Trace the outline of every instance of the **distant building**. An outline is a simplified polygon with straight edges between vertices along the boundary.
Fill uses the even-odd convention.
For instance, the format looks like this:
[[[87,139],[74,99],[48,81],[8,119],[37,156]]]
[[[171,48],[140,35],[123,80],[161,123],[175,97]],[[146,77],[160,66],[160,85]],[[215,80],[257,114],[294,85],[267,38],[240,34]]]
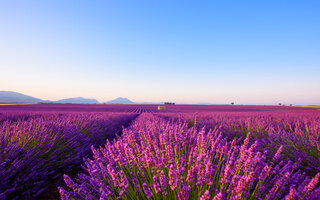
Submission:
[[[175,105],[175,103],[173,102],[164,102],[165,105]]]
[[[158,110],[165,110],[167,108],[164,106],[158,106]]]

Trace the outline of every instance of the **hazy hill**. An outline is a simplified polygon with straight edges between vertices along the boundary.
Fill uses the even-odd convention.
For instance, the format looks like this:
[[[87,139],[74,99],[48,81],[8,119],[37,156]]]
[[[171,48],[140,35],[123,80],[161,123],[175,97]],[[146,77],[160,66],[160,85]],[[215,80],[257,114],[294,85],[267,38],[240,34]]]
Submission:
[[[88,99],[80,97],[71,98],[63,99],[56,101],[52,101],[44,100],[30,96],[22,94],[17,92],[9,91],[0,91],[0,103],[63,103],[82,104],[99,104],[99,102],[95,99]]]
[[[3,103],[32,103],[47,102],[41,99],[26,95],[17,92],[7,91],[0,91],[0,102]]]
[[[99,102],[95,99],[88,99],[81,97],[74,97],[76,98],[71,98],[63,99],[56,101],[53,102],[56,103],[65,103],[80,104],[99,104]]]
[[[0,91],[0,103],[60,103],[81,104],[99,104],[99,102],[95,99],[89,99],[81,97],[68,98],[55,101],[44,100],[30,96],[21,93],[10,91]],[[138,103],[132,101],[127,98],[120,97],[116,98],[116,99],[104,102],[106,104],[138,104]],[[145,102],[141,103],[141,101],[139,104],[162,104],[164,103],[156,102],[158,103],[152,102]]]
[[[104,102],[106,104],[136,104],[130,100],[126,98],[120,97],[117,98],[113,100]]]

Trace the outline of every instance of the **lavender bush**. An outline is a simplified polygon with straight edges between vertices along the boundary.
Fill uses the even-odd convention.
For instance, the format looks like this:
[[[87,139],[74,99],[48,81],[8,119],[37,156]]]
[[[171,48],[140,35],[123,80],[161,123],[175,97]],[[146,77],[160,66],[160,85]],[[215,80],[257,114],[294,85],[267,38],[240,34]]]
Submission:
[[[304,172],[298,169],[299,164],[280,159],[285,146],[280,146],[271,159],[267,159],[267,151],[261,152],[257,150],[258,141],[250,141],[250,132],[244,140],[234,138],[230,141],[216,129],[208,131],[204,129],[188,128],[188,123],[173,123],[149,114],[141,114],[130,127],[124,130],[124,134],[112,143],[108,142],[104,146],[97,149],[93,147],[94,159],[85,159],[86,173],[79,174],[74,182],[68,175],[64,175],[66,187],[59,187],[61,199],[97,199],[101,200],[110,199],[199,199],[203,200],[212,199],[216,200],[223,199],[320,199],[320,190],[317,186],[320,174],[318,173],[312,178],[308,177]]]
[[[251,112],[241,113],[237,112],[219,113],[210,112],[204,113],[174,114],[176,113],[158,115],[164,118],[178,123],[180,122],[184,122],[188,123],[189,127],[194,127],[199,130],[204,127],[205,127],[207,131],[211,129],[221,132],[223,136],[231,140],[235,137],[242,138],[241,143],[247,136],[249,132],[252,143],[257,140],[259,145],[257,147],[260,152],[268,151],[267,158],[271,159],[281,145],[283,146],[282,159],[289,159],[294,162],[300,162],[300,168],[309,174],[313,176],[320,171],[320,112],[312,110],[309,111],[261,112]]]
[[[47,187],[61,178],[63,173],[68,173],[81,165],[83,158],[91,154],[90,145],[102,145],[107,138],[111,138],[121,131],[122,125],[128,124],[137,114],[113,113],[104,114],[100,113],[65,113],[61,114],[57,113],[51,114],[38,113],[36,114],[26,113],[26,120],[22,120],[21,114],[19,114],[16,121],[11,120],[3,121],[0,127],[0,199],[33,199],[37,197],[47,189]]]

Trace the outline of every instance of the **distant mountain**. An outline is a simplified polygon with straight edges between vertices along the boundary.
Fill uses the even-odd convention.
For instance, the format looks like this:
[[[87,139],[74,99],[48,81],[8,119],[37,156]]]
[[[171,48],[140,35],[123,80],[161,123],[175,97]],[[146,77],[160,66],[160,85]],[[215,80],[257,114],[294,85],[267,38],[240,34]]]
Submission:
[[[0,91],[0,103],[33,103],[48,102],[41,99],[26,95],[17,92],[7,91]]]
[[[56,101],[44,100],[30,96],[21,93],[10,91],[0,91],[0,103],[60,103],[81,104],[99,104],[99,102],[95,99],[89,99],[81,97],[69,98],[58,100]],[[164,104],[161,102],[141,102],[137,103],[130,100],[127,98],[119,97],[113,100],[104,102],[106,104]]]
[[[71,98],[63,99],[56,101],[52,102],[55,103],[64,103],[79,104],[99,104],[99,102],[95,99],[88,99],[81,97],[74,97],[76,98]]]
[[[17,92],[9,91],[0,91],[0,103],[62,103],[81,104],[99,104],[99,102],[95,99],[88,99],[80,97],[63,99],[56,101],[52,101],[44,100],[30,96],[22,94]]]
[[[115,99],[110,101],[104,102],[106,104],[136,104],[130,100],[126,98],[120,97],[119,97]]]

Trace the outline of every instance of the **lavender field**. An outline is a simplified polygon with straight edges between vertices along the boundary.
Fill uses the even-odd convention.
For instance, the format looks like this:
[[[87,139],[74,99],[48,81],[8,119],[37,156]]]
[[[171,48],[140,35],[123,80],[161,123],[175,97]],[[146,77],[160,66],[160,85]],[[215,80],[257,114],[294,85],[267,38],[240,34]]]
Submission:
[[[234,106],[166,105],[164,110],[158,110],[158,105],[86,105],[64,104],[33,104],[31,105],[0,105],[0,199],[95,199],[99,200],[114,199],[205,199],[320,199],[320,111],[312,108],[277,106]]]

